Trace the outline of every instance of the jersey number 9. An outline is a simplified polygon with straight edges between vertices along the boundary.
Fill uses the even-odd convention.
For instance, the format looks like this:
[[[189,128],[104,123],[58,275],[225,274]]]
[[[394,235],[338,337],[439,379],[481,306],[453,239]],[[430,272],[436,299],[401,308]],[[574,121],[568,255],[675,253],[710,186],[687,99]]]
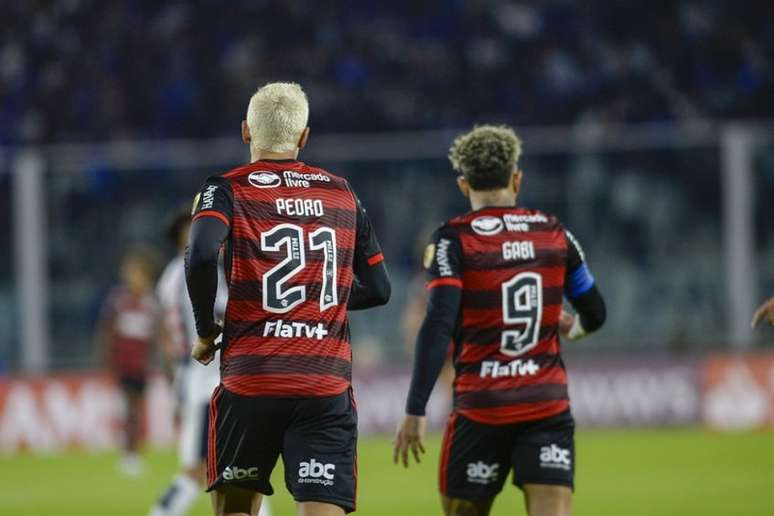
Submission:
[[[522,272],[502,284],[502,299],[503,321],[505,326],[515,328],[504,330],[501,336],[501,353],[511,356],[518,356],[535,347],[539,341],[539,334],[542,321],[542,276],[533,272]]]

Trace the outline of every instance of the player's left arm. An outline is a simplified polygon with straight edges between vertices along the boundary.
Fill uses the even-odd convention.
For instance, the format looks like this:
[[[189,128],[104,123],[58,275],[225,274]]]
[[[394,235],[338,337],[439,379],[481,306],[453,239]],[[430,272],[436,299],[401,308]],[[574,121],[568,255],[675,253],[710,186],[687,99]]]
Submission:
[[[416,347],[412,377],[406,404],[406,415],[396,435],[394,443],[393,459],[396,464],[400,459],[404,465],[408,467],[408,454],[410,449],[416,461],[420,462],[420,453],[424,453],[423,441],[425,428],[425,417],[426,405],[446,359],[447,349],[452,340],[459,316],[462,298],[462,252],[458,236],[454,230],[444,226],[434,234],[433,242],[426,251],[426,263],[428,278],[427,286],[430,291],[425,317],[416,340]]]
[[[571,232],[566,231],[567,247],[566,275],[564,292],[565,296],[577,313],[574,317],[563,313],[560,325],[560,330],[563,336],[572,340],[577,340],[600,329],[606,320],[606,304],[586,263],[585,255],[580,245]]]
[[[354,274],[348,304],[348,310],[361,310],[383,305],[387,303],[391,296],[391,284],[384,260],[383,254],[370,220],[357,197],[353,194],[356,204],[356,239],[353,263],[353,270]]]
[[[194,203],[193,218],[185,260],[186,282],[194,313],[197,333],[199,337],[192,350],[192,357],[205,364],[214,358],[214,341],[221,331],[215,321],[214,310],[218,287],[218,259],[220,248],[230,232],[233,207],[233,195],[227,182],[219,178],[211,178],[206,182]]]

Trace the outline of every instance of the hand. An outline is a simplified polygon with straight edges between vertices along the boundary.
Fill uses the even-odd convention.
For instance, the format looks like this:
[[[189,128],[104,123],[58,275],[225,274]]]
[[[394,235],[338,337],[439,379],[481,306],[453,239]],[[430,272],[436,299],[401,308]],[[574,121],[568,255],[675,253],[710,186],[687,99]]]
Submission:
[[[768,321],[769,325],[774,326],[774,296],[762,304],[757,310],[754,315],[752,320],[751,325],[754,329],[759,323],[759,322],[765,318]]]
[[[425,453],[423,442],[426,430],[426,418],[422,416],[406,415],[403,421],[399,427],[394,440],[393,461],[397,465],[400,457],[405,468],[409,467],[409,449],[410,449],[417,463],[421,463],[420,455]]]
[[[575,321],[576,315],[571,314],[563,310],[560,315],[559,326],[559,332],[561,337],[567,338],[569,337],[569,333]]]
[[[221,332],[221,328],[218,326],[211,336],[207,337],[198,337],[197,341],[194,344],[191,353],[192,358],[193,358],[203,365],[209,364],[214,358],[217,347],[215,345],[215,341]]]

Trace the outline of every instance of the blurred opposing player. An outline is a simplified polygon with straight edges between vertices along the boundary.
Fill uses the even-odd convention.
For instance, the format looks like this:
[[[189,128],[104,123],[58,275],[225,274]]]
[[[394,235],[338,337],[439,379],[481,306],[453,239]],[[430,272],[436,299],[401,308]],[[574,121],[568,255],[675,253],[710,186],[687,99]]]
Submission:
[[[380,248],[363,208],[346,180],[297,160],[299,149],[303,148],[309,135],[307,98],[298,84],[273,83],[260,88],[251,98],[242,128],[242,138],[250,147],[252,163],[207,179],[196,201],[187,260],[187,282],[194,310],[199,339],[191,354],[205,364],[215,355],[214,338],[221,332],[212,317],[216,289],[218,250],[225,241],[229,298],[223,330],[221,382],[211,401],[208,458],[208,488],[215,491],[216,514],[256,514],[263,494],[273,494],[270,475],[280,454],[284,458],[286,486],[298,504],[298,514],[310,516],[340,515],[355,510],[357,429],[355,405],[351,389],[351,355],[347,311],[386,304],[391,288]]]
[[[769,325],[774,326],[774,296],[763,303],[756,311],[753,317],[751,324],[753,328],[757,326],[762,320],[766,320],[769,324]]]
[[[107,366],[119,385],[126,404],[126,415],[124,423],[124,453],[119,466],[122,472],[129,475],[141,474],[142,468],[139,454],[142,402],[150,366],[152,343],[157,333],[157,304],[153,290],[158,261],[155,251],[145,247],[138,247],[131,250],[123,257],[120,267],[120,283],[111,289],[102,308],[97,329],[97,339],[107,359]]]
[[[172,220],[167,231],[169,239],[178,248],[178,255],[168,263],[157,285],[157,295],[163,315],[162,326],[163,343],[162,350],[166,357],[166,362],[172,365],[175,372],[174,382],[179,395],[181,422],[179,441],[179,454],[181,470],[151,510],[149,516],[185,516],[205,486],[205,479],[209,402],[213,392],[219,383],[219,359],[215,357],[213,366],[207,368],[190,357],[190,348],[196,334],[193,313],[185,282],[184,256],[190,227],[191,212],[190,207],[185,207],[178,212]],[[225,281],[220,281],[214,308],[216,316],[221,319],[224,313],[227,296]],[[261,506],[261,516],[269,516],[268,502]]]
[[[394,460],[408,466],[410,451],[418,463],[424,450],[425,407],[442,365],[449,340],[454,340],[454,408],[448,420],[442,451],[439,482],[444,512],[448,515],[486,516],[512,467],[515,484],[523,489],[530,516],[569,516],[574,476],[574,424],[567,392],[567,375],[560,353],[559,334],[574,340],[600,328],[605,319],[605,306],[586,265],[580,245],[555,217],[515,205],[523,177],[517,166],[522,144],[510,128],[481,126],[455,140],[449,157],[459,174],[458,187],[470,200],[473,211],[448,221],[435,234],[427,254],[430,297],[425,320],[418,335],[413,376],[407,403],[407,414],[395,437]],[[562,312],[563,295],[578,312],[578,317]]]

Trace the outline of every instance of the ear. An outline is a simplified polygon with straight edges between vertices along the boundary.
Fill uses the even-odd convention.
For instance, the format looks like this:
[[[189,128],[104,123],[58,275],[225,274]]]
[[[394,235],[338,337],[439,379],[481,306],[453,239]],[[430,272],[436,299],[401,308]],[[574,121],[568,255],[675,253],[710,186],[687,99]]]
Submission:
[[[310,128],[306,127],[302,132],[298,142],[298,147],[299,149],[303,149],[306,145],[307,144],[310,132]]]
[[[250,144],[251,141],[250,130],[246,120],[241,121],[241,131],[242,139],[245,144]]]
[[[465,198],[469,198],[470,194],[470,186],[468,180],[463,176],[461,175],[457,177],[457,184],[460,191]]]
[[[521,170],[516,169],[512,177],[512,186],[514,193],[518,195],[520,190],[523,177],[523,174]]]

